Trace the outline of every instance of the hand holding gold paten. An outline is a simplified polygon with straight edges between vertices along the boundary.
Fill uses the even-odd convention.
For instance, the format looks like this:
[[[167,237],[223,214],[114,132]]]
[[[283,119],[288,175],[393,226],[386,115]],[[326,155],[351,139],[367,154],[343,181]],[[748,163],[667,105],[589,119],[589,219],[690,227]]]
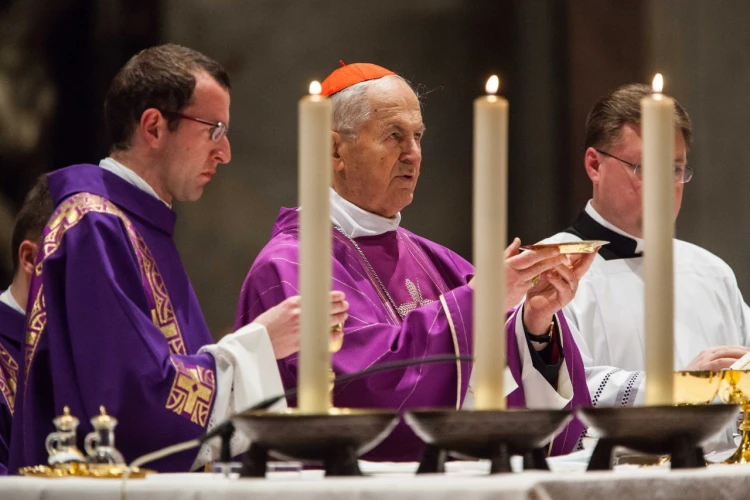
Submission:
[[[516,306],[531,289],[538,284],[542,274],[559,266],[566,262],[564,257],[560,255],[559,249],[555,247],[520,252],[521,242],[519,238],[515,238],[505,251],[505,268],[506,288],[505,305],[507,310]]]
[[[528,332],[537,335],[547,333],[553,315],[572,301],[578,288],[579,281],[588,270],[598,253],[594,253],[570,255],[561,258],[566,262],[543,272],[537,285],[530,288],[526,296],[523,320]]]

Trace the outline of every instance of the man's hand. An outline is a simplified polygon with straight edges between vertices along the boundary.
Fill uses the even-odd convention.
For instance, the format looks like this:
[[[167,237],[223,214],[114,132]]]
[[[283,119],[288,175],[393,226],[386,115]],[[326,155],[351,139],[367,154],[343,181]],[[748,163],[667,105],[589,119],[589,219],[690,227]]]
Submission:
[[[532,280],[546,272],[566,262],[565,258],[559,254],[559,250],[555,247],[520,253],[521,240],[516,237],[511,244],[505,251],[505,264],[506,294],[505,299],[506,311],[518,304],[532,287]]]
[[[708,370],[716,371],[728,368],[750,350],[750,347],[735,345],[718,346],[710,347],[703,350],[686,366],[685,370],[693,371]]]
[[[573,299],[577,290],[579,281],[590,267],[596,256],[596,252],[588,254],[579,254],[567,256],[568,264],[561,264],[541,275],[539,283],[528,291],[524,307],[524,314],[523,321],[529,333],[537,335],[543,334],[548,331],[554,313],[560,310]]]
[[[293,296],[266,311],[252,321],[265,326],[272,344],[276,359],[282,359],[298,351],[299,347],[300,312],[300,296]],[[345,294],[340,291],[331,291],[330,295],[331,301],[331,311],[330,324],[332,328],[339,323],[343,324],[348,317],[348,303],[345,299]],[[338,342],[344,332],[331,332],[331,342]]]

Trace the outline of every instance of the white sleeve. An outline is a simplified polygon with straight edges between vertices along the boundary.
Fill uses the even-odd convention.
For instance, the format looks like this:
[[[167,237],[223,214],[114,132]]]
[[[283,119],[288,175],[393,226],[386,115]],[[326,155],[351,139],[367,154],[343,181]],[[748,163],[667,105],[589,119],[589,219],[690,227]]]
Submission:
[[[739,317],[740,315],[740,323],[741,337],[743,341],[743,345],[750,346],[750,307],[743,299],[740,291],[738,290],[740,306]]]
[[[224,337],[216,344],[205,346],[198,351],[210,353],[215,359],[217,390],[209,423],[206,430],[207,432],[230,417],[267,398],[283,394],[284,391],[272,346],[265,327],[256,323],[251,323]],[[214,439],[202,446],[193,465],[193,470],[219,457],[220,439]],[[250,442],[240,431],[236,431],[231,443],[232,456],[242,453],[248,449]],[[287,406],[283,398],[270,409],[281,410]]]
[[[520,310],[515,316],[515,331],[517,344],[521,360],[522,372],[522,383],[527,408],[534,409],[562,409],[573,399],[573,389],[567,368],[565,359],[560,366],[557,388],[552,387],[544,377],[533,365],[523,324],[523,314]],[[555,321],[559,322],[556,312]]]
[[[563,409],[573,398],[573,389],[567,368],[565,360],[561,363],[557,389],[553,388],[545,378],[533,365],[523,324],[521,310],[516,314],[511,316],[508,321],[516,320],[513,327],[520,355],[521,371],[521,382],[524,392],[526,407],[532,409]],[[508,367],[506,367],[504,379],[504,392],[506,396],[512,392],[518,387]],[[469,386],[462,409],[474,409],[473,384],[473,372],[469,384]],[[523,307],[520,303],[518,308]]]

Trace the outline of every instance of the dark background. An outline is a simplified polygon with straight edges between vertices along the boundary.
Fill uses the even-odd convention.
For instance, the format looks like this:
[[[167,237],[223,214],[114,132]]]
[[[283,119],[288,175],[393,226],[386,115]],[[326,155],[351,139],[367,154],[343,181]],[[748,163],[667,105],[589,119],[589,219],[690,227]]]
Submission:
[[[123,63],[141,48],[168,41],[187,45],[220,60],[232,75],[231,164],[222,167],[198,203],[178,205],[177,244],[215,336],[230,331],[240,285],[252,261],[268,237],[279,207],[296,205],[296,103],[312,79],[322,80],[339,62],[374,62],[400,73],[425,94],[423,114],[428,130],[424,140],[422,172],[414,203],[403,212],[403,226],[471,257],[471,105],[491,73],[501,74],[502,92],[511,102],[509,234],[531,243],[565,228],[586,203],[591,191],[582,163],[585,114],[596,100],[622,83],[649,82],[656,71],[664,72],[667,91],[683,103],[693,119],[696,139],[688,160],[697,173],[686,189],[677,236],[705,247],[730,262],[744,291],[750,288],[748,217],[749,153],[746,137],[750,129],[750,32],[745,28],[750,17],[750,3],[744,1],[666,0],[517,0],[380,0],[374,1],[238,0],[0,0],[0,290],[10,281],[10,237],[12,221],[27,189],[38,174],[78,162],[96,162],[107,153],[107,141],[101,118],[102,97],[111,78]]]

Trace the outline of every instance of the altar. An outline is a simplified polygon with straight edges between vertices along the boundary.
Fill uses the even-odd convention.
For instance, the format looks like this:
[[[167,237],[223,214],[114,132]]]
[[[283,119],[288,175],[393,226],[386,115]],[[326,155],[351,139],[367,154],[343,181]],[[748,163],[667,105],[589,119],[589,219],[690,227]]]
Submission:
[[[619,468],[614,471],[589,472],[565,471],[565,467],[553,466],[556,472],[528,472],[486,476],[487,462],[449,466],[446,475],[415,476],[410,471],[416,468],[416,464],[378,464],[377,469],[361,464],[363,471],[372,471],[372,476],[363,478],[324,478],[321,471],[285,472],[270,473],[267,480],[226,478],[219,474],[157,474],[144,479],[127,481],[126,500],[165,500],[169,499],[222,500],[246,499],[327,500],[336,498],[433,500],[461,498],[465,500],[514,500],[624,498],[732,499],[744,497],[750,488],[750,465],[717,465],[697,470],[669,470],[668,466],[637,468]],[[0,477],[0,499],[31,500],[51,498],[65,500],[120,500],[122,482],[118,480],[68,478],[55,480],[24,477]]]

